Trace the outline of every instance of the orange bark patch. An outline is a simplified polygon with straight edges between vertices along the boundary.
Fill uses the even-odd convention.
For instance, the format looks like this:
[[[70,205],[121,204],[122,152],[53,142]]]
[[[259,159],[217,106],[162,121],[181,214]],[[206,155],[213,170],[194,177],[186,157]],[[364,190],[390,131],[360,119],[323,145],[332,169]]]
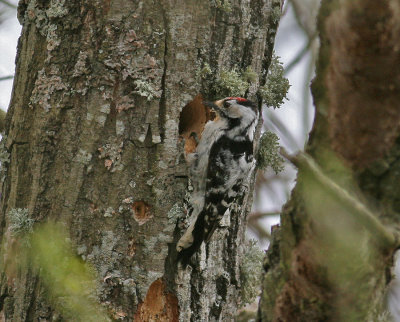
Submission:
[[[152,218],[153,216],[150,211],[150,207],[146,202],[142,201],[135,201],[132,205],[132,209],[134,213],[134,218],[139,225],[142,225]]]
[[[104,163],[106,168],[107,168],[109,171],[113,163],[112,160],[108,159],[106,159]]]
[[[106,15],[107,15],[110,9],[111,0],[107,0],[103,2],[103,14]]]
[[[166,293],[165,290],[166,289],[165,284],[160,278],[152,283],[147,293],[145,300],[139,305],[136,313],[134,317],[134,322],[145,321],[169,321],[173,322],[178,321],[178,317],[179,312],[178,307],[178,301],[175,295],[171,293]]]
[[[207,121],[213,119],[213,114],[210,109],[203,104],[203,99],[201,95],[197,95],[196,97],[183,108],[180,115],[179,130],[179,135],[185,139],[185,153],[191,153],[195,151],[197,144],[192,134],[195,133],[200,140],[201,134]]]

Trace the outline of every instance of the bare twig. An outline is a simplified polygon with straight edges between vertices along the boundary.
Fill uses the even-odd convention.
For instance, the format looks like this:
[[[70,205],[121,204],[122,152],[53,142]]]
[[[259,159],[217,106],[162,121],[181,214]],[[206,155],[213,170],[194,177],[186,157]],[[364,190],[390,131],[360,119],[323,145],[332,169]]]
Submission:
[[[318,6],[316,6],[318,2],[316,0],[314,5],[308,4],[302,0],[288,0],[292,6],[297,23],[299,26],[305,33],[308,37],[310,39],[315,32],[316,27],[313,21],[313,17],[317,14],[317,10]]]
[[[249,221],[252,220],[256,220],[261,219],[267,217],[280,215],[280,211],[273,211],[271,212],[257,212],[249,214]]]
[[[266,239],[270,240],[271,239],[271,235],[261,224],[256,221],[249,223],[249,225],[248,227],[257,235],[259,239]]]
[[[297,65],[300,61],[309,51],[312,45],[316,38],[317,34],[315,32],[308,40],[306,44],[298,53],[292,61],[285,67],[284,74],[286,75],[290,72],[293,67]]]
[[[279,118],[278,118],[271,112],[267,110],[266,112],[267,118],[265,121],[266,122],[273,126],[274,128],[278,130],[281,135],[280,138],[285,140],[292,150],[300,150],[300,147],[299,147],[295,138],[291,132],[289,130],[286,125],[281,122]]]
[[[0,0],[0,3],[2,3],[7,6],[14,9],[17,9],[17,6],[5,0]]]
[[[9,76],[4,76],[0,77],[0,81],[12,79],[14,78],[14,75],[7,75]],[[2,0],[0,0],[1,3]]]

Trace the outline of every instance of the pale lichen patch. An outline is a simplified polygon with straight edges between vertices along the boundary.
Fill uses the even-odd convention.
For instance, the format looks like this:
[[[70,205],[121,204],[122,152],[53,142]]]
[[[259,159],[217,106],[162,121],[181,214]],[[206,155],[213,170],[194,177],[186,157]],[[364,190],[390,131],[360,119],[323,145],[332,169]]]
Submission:
[[[66,16],[68,13],[68,9],[65,5],[65,0],[51,0],[48,8],[44,9],[42,5],[36,0],[31,0],[33,1],[29,1],[23,20],[26,21],[30,21],[34,22],[37,29],[42,36],[46,37],[47,47],[47,55],[46,62],[50,62],[52,56],[51,52],[55,49],[60,45],[62,40],[57,34],[58,24],[53,22],[57,19]]]
[[[111,108],[110,104],[105,104],[100,107],[100,112],[105,114],[109,114],[111,110]]]
[[[47,76],[45,69],[43,68],[38,72],[38,76],[35,82],[35,84],[30,101],[30,106],[37,104],[43,108],[47,111],[52,107],[51,101],[51,95],[56,91],[68,90],[68,85],[64,84],[60,76],[59,70],[57,66],[52,66],[50,73]]]
[[[152,99],[160,98],[162,93],[161,89],[157,88],[153,84],[148,81],[140,80],[136,80],[135,79],[134,84],[136,87],[136,91],[135,89],[134,93],[146,98],[148,102],[149,101],[154,100]]]
[[[100,276],[104,278],[104,277],[108,276],[107,272],[113,271],[114,265],[119,259],[119,254],[115,249],[119,241],[119,237],[112,231],[101,231],[101,244],[93,246],[92,252],[86,258],[96,266]]]
[[[125,126],[123,120],[117,120],[116,123],[116,134],[119,135],[123,135],[125,131]]]
[[[54,50],[54,49],[60,45],[61,41],[56,32],[57,28],[57,25],[53,24],[49,24],[47,29],[47,33],[46,37],[47,41],[47,50],[50,51]]]
[[[253,302],[260,292],[261,279],[262,273],[262,262],[265,255],[263,251],[259,248],[256,241],[252,240],[246,242],[246,252],[243,254],[245,255],[241,263],[240,268],[241,292],[242,305],[248,304]]]
[[[281,157],[280,152],[279,137],[274,133],[269,131],[265,131],[262,135],[260,139],[259,150],[257,156],[257,166],[259,169],[266,170],[269,166],[273,169],[276,174],[284,170],[284,159]]]
[[[104,115],[100,115],[96,117],[96,120],[99,125],[104,126],[105,123],[107,119],[108,118]]]
[[[115,208],[109,207],[104,211],[104,215],[103,216],[107,218],[108,217],[114,217],[112,216],[116,214],[116,211],[113,209]]]
[[[87,165],[89,164],[92,158],[92,154],[82,149],[79,149],[78,153],[75,156],[73,160],[76,162],[78,162]]]
[[[79,76],[88,74],[89,72],[88,68],[86,66],[86,61],[88,57],[88,56],[87,52],[81,51],[80,50],[77,61],[74,67],[74,71],[72,77],[79,77]]]
[[[230,13],[232,10],[232,5],[230,1],[231,0],[211,0],[211,4],[215,7],[222,10],[226,13]]]
[[[127,253],[130,258],[133,258],[135,256],[136,252],[136,241],[133,237],[129,240],[128,247],[128,251]]]
[[[274,54],[268,71],[266,82],[264,86],[260,87],[259,92],[266,105],[276,108],[278,108],[283,104],[283,100],[287,98],[287,93],[290,87],[289,81],[284,75],[284,69],[281,62],[279,61],[279,57]]]
[[[185,213],[183,205],[180,203],[175,203],[168,212],[167,215],[168,220],[168,224],[164,229],[163,231],[165,232],[170,231],[171,226],[173,229],[180,218],[183,218]]]
[[[12,235],[18,235],[25,234],[31,232],[33,227],[34,221],[35,220],[31,218],[29,214],[29,210],[26,208],[13,208],[8,212],[7,216],[9,220],[9,229]]]
[[[51,0],[50,2],[50,6],[46,11],[47,16],[50,18],[60,18],[66,16],[68,13],[68,9],[65,5],[66,0]]]
[[[121,161],[122,154],[123,148],[123,142],[118,142],[118,140],[114,139],[112,143],[107,143],[97,149],[100,154],[99,157],[101,159],[105,159],[104,164],[106,168],[112,172],[118,171],[123,169],[123,165]]]
[[[94,116],[93,114],[88,112],[86,116],[86,120],[89,122],[93,120]]]
[[[202,66],[199,65],[196,71],[196,76],[198,76],[204,79],[211,75],[212,75],[212,70],[210,66],[206,61]]]

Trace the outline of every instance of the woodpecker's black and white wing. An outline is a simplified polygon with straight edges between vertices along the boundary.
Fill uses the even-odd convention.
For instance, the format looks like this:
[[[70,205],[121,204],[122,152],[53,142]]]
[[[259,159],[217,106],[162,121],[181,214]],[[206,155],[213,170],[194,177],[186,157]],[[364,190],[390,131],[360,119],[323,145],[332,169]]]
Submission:
[[[226,212],[231,206],[233,202],[241,200],[246,186],[248,186],[249,176],[254,165],[253,154],[253,143],[249,140],[239,142],[230,139],[224,136],[219,139],[212,148],[210,153],[206,181],[206,189],[203,209],[199,214],[192,228],[191,235],[192,242],[190,246],[181,250],[180,255],[182,262],[189,261],[190,257],[199,249],[203,241],[208,242]]]

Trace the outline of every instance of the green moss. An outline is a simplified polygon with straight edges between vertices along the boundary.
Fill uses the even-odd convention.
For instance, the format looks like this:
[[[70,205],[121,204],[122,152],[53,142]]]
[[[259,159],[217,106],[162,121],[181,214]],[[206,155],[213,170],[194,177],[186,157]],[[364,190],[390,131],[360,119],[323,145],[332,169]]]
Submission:
[[[377,316],[377,322],[389,322],[393,321],[392,317],[389,311],[386,310],[384,311]]]
[[[7,170],[6,165],[9,164],[10,160],[10,154],[7,150],[5,144],[6,138],[5,134],[0,142],[0,181],[3,182],[7,174]]]
[[[279,139],[276,134],[268,131],[263,133],[260,140],[260,144],[258,153],[257,158],[257,167],[261,169],[265,169],[270,167],[277,173],[281,172],[284,168],[284,161],[279,152],[280,147],[279,142],[278,144]]]
[[[235,67],[234,69],[230,70],[222,69],[220,73],[219,77],[216,82],[216,89],[217,93],[219,93],[221,97],[226,96],[243,96],[248,88],[249,88],[249,84],[247,80],[243,76]]]
[[[34,223],[34,219],[30,218],[28,209],[24,208],[12,208],[8,213],[8,218],[10,223],[9,228],[9,229],[13,235],[21,235],[32,232],[32,228]]]
[[[274,6],[273,11],[272,9],[271,17],[273,21],[273,22],[277,24],[278,23],[280,19],[282,14],[281,9],[280,3],[279,1],[278,5]]]
[[[227,13],[230,13],[232,10],[232,6],[229,0],[213,0],[213,2],[215,7],[220,9]]]
[[[210,65],[208,63],[204,63],[203,67],[201,68],[200,69],[200,65],[198,70],[197,72],[198,76],[200,76],[202,78],[206,78],[207,76],[212,74],[212,71]]]
[[[50,8],[47,9],[46,12],[47,17],[51,19],[52,18],[60,18],[65,16],[68,14],[68,10],[65,5],[65,0],[51,0],[50,3]]]
[[[4,110],[0,109],[0,132],[4,132],[5,128],[6,116],[6,112]]]
[[[283,100],[287,98],[287,93],[290,87],[288,79],[284,77],[284,70],[282,64],[279,60],[279,57],[274,54],[268,72],[265,86],[260,87],[259,92],[266,105],[271,106],[275,108],[279,108],[283,104]]]
[[[241,298],[243,306],[250,303],[254,302],[255,298],[259,295],[260,291],[261,280],[262,274],[262,263],[264,256],[264,252],[257,246],[257,242],[253,240],[247,241],[246,251],[240,267],[241,291]]]
[[[250,67],[252,66],[248,66],[244,72],[243,71],[242,78],[245,80],[249,83],[253,83],[257,81],[258,77],[258,74]]]

